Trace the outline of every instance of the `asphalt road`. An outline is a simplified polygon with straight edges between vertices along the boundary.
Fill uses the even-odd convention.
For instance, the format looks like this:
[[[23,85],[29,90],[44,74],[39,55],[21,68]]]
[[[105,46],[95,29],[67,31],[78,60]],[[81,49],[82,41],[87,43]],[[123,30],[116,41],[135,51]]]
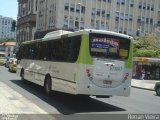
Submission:
[[[50,114],[74,115],[77,114],[98,114],[96,115],[105,114],[136,114],[134,113],[143,114],[147,114],[145,113],[151,114],[155,114],[159,113],[160,115],[160,97],[156,96],[155,92],[153,91],[145,90],[134,88],[132,88],[130,97],[126,97],[114,96],[110,98],[100,98],[98,99],[94,97],[89,98],[81,98],[66,94],[59,93],[55,93],[53,92],[51,96],[46,96],[43,90],[43,87],[30,83],[31,82],[24,83],[20,80],[20,76],[19,78],[16,73],[12,73],[8,72],[8,69],[2,66],[0,66],[0,81],[4,83],[14,90],[15,91],[22,95],[27,99],[31,101],[31,102]]]

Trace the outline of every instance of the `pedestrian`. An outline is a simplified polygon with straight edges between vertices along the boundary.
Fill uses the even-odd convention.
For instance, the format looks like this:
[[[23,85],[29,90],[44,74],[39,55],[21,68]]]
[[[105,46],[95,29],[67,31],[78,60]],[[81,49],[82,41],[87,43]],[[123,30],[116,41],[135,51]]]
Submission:
[[[145,70],[142,70],[141,75],[141,79],[144,80],[145,74]]]

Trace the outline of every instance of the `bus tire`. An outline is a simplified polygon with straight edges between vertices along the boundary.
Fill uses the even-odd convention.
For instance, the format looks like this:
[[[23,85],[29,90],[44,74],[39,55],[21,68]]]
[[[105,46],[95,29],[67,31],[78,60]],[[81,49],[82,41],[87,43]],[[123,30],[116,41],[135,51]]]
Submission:
[[[160,96],[160,86],[158,86],[155,91],[156,91],[157,96]]]
[[[24,70],[22,68],[20,76],[22,81],[25,82],[24,75]]]
[[[51,82],[51,78],[50,77],[46,77],[45,79],[44,86],[45,93],[48,95],[50,95],[51,91],[51,87],[52,83]]]

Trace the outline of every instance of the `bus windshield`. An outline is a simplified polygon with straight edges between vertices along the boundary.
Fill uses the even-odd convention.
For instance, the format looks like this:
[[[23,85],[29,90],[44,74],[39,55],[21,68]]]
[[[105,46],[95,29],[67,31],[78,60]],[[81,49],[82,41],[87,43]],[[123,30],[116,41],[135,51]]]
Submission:
[[[108,58],[113,59],[125,60],[128,59],[129,53],[130,44],[130,40],[129,39],[117,36],[109,35],[105,34],[91,33],[90,34],[90,52],[91,56],[96,57]]]

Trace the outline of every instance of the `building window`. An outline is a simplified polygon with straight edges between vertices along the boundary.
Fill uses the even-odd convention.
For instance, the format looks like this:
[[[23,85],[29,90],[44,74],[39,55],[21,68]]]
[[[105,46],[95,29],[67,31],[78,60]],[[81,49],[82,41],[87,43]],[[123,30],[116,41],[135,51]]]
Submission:
[[[96,13],[96,8],[92,8],[92,15],[95,15]]]
[[[119,17],[116,17],[115,20],[118,21],[119,21]]]
[[[139,9],[143,8],[142,7],[142,3],[140,1],[139,5]]]
[[[65,10],[67,10],[68,12],[69,8],[69,3],[66,3],[65,6]]]
[[[123,0],[121,2],[122,5],[125,5],[125,1]]]
[[[150,20],[150,24],[153,24],[153,19],[151,18]]]
[[[111,3],[111,0],[108,0],[109,3]]]
[[[38,9],[38,0],[36,0],[36,6],[35,4],[36,8],[36,12]]]
[[[2,20],[2,25],[4,25],[4,20]]]
[[[150,5],[147,5],[147,10],[150,10]]]
[[[102,15],[105,16],[105,10],[102,10]]]
[[[152,3],[151,10],[152,11],[154,11],[154,5]]]
[[[6,19],[5,24],[6,26],[8,22],[8,21]]]
[[[82,6],[81,9],[81,13],[85,13],[85,6]]]
[[[124,31],[124,34],[127,34],[127,31]]]
[[[132,3],[131,2],[130,7],[134,7],[134,4]]]
[[[133,21],[133,18],[129,18],[129,21]]]
[[[75,8],[74,4],[71,4],[70,11],[74,12]]]
[[[110,14],[108,12],[107,14],[107,18],[110,18]]]
[[[117,0],[117,4],[120,5],[120,0]]]
[[[143,9],[146,9],[146,3],[143,4]]]
[[[160,26],[160,21],[159,22],[158,20],[157,25]]]
[[[149,21],[149,18],[146,18],[146,22],[148,25]]]
[[[31,4],[30,0],[28,0],[28,8],[29,12],[31,9],[31,5],[29,4]]]
[[[151,11],[154,11],[154,8],[152,6]]]
[[[100,9],[97,10],[97,15],[100,16]]]

